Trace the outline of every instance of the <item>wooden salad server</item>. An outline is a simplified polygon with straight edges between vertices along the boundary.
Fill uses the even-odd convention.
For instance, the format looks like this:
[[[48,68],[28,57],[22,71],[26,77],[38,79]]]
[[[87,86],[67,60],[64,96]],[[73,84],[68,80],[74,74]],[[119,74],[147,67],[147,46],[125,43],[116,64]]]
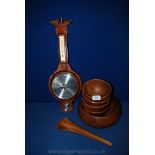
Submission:
[[[71,120],[67,118],[64,118],[60,120],[57,124],[57,128],[62,130],[64,131],[68,131],[82,135],[94,140],[100,142],[109,146],[112,146],[112,142],[109,141],[90,132],[82,128],[75,123],[71,121]]]

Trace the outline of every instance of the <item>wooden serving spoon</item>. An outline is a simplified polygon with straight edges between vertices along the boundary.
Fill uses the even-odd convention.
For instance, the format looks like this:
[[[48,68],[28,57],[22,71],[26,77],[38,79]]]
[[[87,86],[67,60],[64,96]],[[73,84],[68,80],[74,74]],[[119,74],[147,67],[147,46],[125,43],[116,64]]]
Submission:
[[[57,124],[57,128],[62,130],[64,131],[68,131],[82,135],[92,139],[96,141],[100,142],[109,146],[112,146],[112,142],[109,141],[90,132],[82,128],[75,123],[71,121],[71,120],[67,118],[64,118],[60,120]]]

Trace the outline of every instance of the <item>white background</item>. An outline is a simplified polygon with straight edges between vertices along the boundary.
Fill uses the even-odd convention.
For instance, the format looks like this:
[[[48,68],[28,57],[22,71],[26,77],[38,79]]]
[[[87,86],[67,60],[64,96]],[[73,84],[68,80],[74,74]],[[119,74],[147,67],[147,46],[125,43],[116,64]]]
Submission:
[[[129,58],[130,64],[130,102],[129,100],[130,108],[130,134],[129,132],[130,140],[130,155],[154,155],[155,153],[154,141],[155,137],[155,99],[154,101],[155,93],[155,53],[155,7],[155,2],[150,0],[130,0],[130,23],[130,38],[129,36],[130,44],[129,52],[130,54]],[[1,0],[0,3],[0,155],[23,155],[25,152],[25,83],[25,4],[24,0]]]

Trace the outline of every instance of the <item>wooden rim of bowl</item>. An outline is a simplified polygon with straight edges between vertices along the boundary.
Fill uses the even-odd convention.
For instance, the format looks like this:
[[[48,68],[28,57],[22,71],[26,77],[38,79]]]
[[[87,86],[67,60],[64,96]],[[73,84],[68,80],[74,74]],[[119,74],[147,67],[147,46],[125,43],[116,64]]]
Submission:
[[[91,104],[84,100],[86,99],[82,98],[82,102],[84,102],[88,108],[92,108],[96,109],[103,108],[109,105],[110,103],[110,99],[105,103],[106,102],[98,104],[97,103],[93,103]]]
[[[109,107],[110,106],[105,107],[104,110],[100,111],[93,111],[89,109],[83,105],[83,102],[81,102],[81,106],[82,108],[85,112],[91,114],[89,115],[98,116],[102,116],[108,111]]]
[[[78,112],[81,119],[82,120],[88,125],[92,127],[99,128],[105,128],[111,126],[118,121],[121,115],[122,110],[121,105],[116,98],[113,98],[110,105],[109,110],[102,116],[94,116],[89,114],[82,109],[81,104],[81,102],[78,106]]]
[[[89,100],[87,97],[83,96],[83,99],[87,102],[93,105],[93,104],[96,105],[103,105],[104,103],[108,102],[108,99],[109,101],[111,97],[109,96],[103,100],[102,99],[100,100],[93,101],[95,100]]]

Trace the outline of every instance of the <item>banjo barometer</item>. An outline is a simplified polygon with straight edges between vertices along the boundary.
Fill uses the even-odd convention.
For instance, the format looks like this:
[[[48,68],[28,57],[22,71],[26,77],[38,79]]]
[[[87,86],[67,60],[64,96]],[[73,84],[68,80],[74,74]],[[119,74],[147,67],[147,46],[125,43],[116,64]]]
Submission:
[[[59,21],[59,19],[51,21],[50,22],[56,29],[56,34],[58,38],[59,54],[59,64],[57,70],[50,76],[48,84],[49,89],[51,93],[55,98],[59,100],[61,106],[61,110],[64,112],[69,112],[73,110],[73,102],[79,95],[81,91],[82,85],[82,84],[81,80],[79,76],[76,72],[72,70],[68,62],[68,57],[67,38],[68,28],[69,24],[73,21],[69,20],[62,20],[62,17]]]

